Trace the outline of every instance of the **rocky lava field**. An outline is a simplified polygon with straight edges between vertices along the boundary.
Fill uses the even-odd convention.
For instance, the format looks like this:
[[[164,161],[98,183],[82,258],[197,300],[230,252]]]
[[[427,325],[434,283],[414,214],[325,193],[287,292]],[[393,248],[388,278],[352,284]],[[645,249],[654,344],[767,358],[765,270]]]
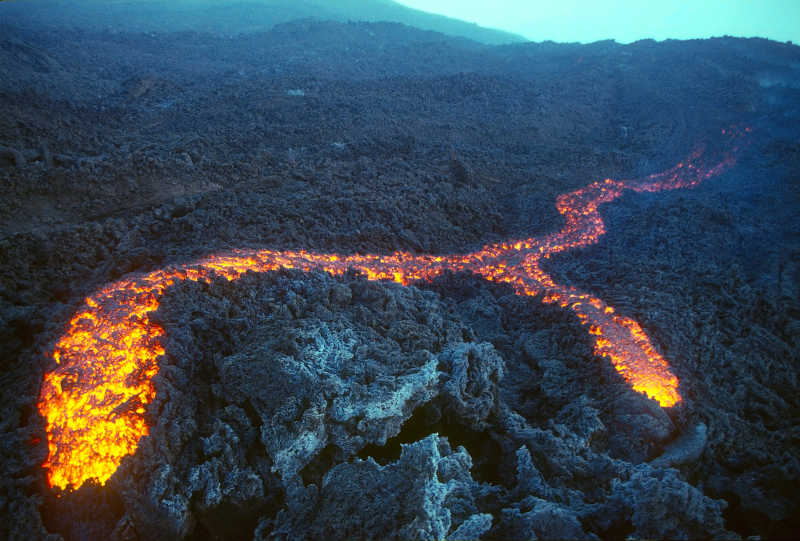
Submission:
[[[395,24],[296,21],[263,32],[233,35],[38,28],[0,19],[0,428],[0,535],[7,538],[148,539],[452,538],[459,539],[790,538],[800,527],[800,47],[758,39],[576,44],[532,43],[491,46]],[[602,179],[635,179],[672,168],[701,145],[711,157],[724,153],[731,128],[746,131],[733,165],[693,187],[650,193],[627,192],[599,208],[607,232],[593,244],[552,255],[541,266],[555,281],[589,293],[638,323],[679,380],[680,403],[667,408],[631,388],[606,358],[595,355],[589,330],[572,311],[469,272],[446,272],[408,285],[370,280],[363,272],[290,269],[180,281],[166,289],[150,319],[164,330],[151,402],[137,405],[149,431],[105,481],[61,489],[48,478],[49,438],[40,400],[45,375],[57,368],[54,351],[85,299],[109,284],[232,250],[309,251],[342,254],[466,254],[488,244],[548,235],[563,228],[556,198]]]

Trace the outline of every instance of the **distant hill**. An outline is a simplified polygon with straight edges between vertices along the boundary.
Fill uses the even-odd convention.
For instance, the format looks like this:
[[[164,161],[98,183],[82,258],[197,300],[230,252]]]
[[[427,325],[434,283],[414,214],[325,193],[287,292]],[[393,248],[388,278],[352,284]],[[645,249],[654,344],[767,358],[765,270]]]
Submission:
[[[475,24],[410,8],[389,0],[244,0],[240,2],[213,0],[13,0],[0,3],[0,23],[9,22],[39,26],[102,28],[123,31],[173,31],[192,30],[223,34],[236,34],[269,30],[277,24],[304,18],[341,21],[389,21],[489,44],[503,44],[527,41],[522,36],[479,26]]]

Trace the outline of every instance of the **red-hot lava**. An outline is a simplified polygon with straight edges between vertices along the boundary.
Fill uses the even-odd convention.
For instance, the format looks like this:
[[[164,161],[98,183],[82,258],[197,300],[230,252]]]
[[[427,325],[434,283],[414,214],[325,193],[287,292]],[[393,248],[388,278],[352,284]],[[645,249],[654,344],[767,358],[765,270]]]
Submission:
[[[594,243],[606,231],[597,206],[614,200],[627,190],[651,192],[692,186],[728,168],[734,160],[732,151],[710,167],[703,164],[703,151],[697,151],[672,169],[637,181],[597,181],[582,189],[559,196],[556,205],[566,222],[559,232],[542,237],[488,245],[476,252],[458,255],[433,256],[396,252],[390,255],[346,255],[295,251],[239,250],[182,265],[131,276],[111,284],[88,298],[54,348],[53,357],[58,366],[45,376],[38,403],[39,410],[46,420],[49,454],[45,464],[50,485],[64,489],[79,487],[89,479],[104,484],[126,455],[133,454],[141,437],[149,433],[144,414],[155,393],[152,378],[158,371],[158,357],[165,352],[160,342],[165,330],[150,320],[149,314],[158,309],[160,298],[167,288],[181,280],[208,281],[216,274],[234,281],[249,271],[266,272],[281,269],[323,270],[337,276],[352,268],[362,273],[370,280],[390,280],[406,285],[421,280],[430,280],[445,271],[471,271],[491,281],[509,283],[519,295],[542,296],[542,301],[571,309],[593,337],[595,354],[607,358],[630,385],[668,408],[679,402],[678,380],[637,322],[618,314],[600,299],[555,282],[541,267],[541,261],[556,253]]]

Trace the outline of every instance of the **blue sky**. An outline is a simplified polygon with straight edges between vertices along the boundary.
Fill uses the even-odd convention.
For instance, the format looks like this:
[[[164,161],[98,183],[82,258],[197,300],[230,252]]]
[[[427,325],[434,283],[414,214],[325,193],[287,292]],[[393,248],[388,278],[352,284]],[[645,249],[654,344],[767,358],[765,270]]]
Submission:
[[[779,41],[791,40],[800,45],[800,0],[620,0],[616,1],[558,0],[547,1],[531,0],[395,0],[407,6],[517,33],[535,41],[545,40],[590,42],[605,39],[613,39],[625,43],[645,38],[661,40],[670,38],[679,39],[704,38],[728,34],[741,37],[765,37]]]

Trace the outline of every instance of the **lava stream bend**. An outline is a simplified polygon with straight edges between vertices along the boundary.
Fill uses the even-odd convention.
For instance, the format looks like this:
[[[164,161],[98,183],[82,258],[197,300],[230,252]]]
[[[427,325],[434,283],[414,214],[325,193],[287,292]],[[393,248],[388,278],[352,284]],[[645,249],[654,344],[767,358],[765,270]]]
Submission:
[[[614,309],[595,297],[555,282],[541,267],[542,260],[562,251],[594,243],[606,231],[597,206],[614,200],[627,190],[651,192],[692,186],[727,169],[734,161],[732,151],[711,166],[705,165],[699,150],[673,168],[637,181],[597,181],[582,189],[559,196],[556,204],[566,223],[559,232],[541,237],[488,245],[473,253],[439,256],[395,252],[390,255],[345,255],[295,251],[241,250],[147,273],[132,275],[107,286],[86,299],[55,346],[53,354],[57,367],[45,375],[37,407],[45,418],[49,452],[45,464],[49,485],[63,489],[76,488],[91,479],[103,485],[118,467],[122,459],[136,450],[140,438],[148,433],[144,410],[156,394],[151,378],[158,372],[158,357],[165,352],[160,342],[165,330],[151,321],[148,315],[158,309],[160,297],[168,287],[181,280],[210,281],[215,274],[234,281],[247,272],[270,272],[281,268],[325,271],[338,276],[350,269],[362,272],[368,280],[390,280],[406,285],[419,280],[430,280],[445,271],[471,271],[491,281],[509,283],[519,295],[542,296],[543,301],[571,309],[593,337],[595,354],[610,360],[618,372],[634,388],[669,408],[680,401],[677,378],[636,321],[616,314]]]

